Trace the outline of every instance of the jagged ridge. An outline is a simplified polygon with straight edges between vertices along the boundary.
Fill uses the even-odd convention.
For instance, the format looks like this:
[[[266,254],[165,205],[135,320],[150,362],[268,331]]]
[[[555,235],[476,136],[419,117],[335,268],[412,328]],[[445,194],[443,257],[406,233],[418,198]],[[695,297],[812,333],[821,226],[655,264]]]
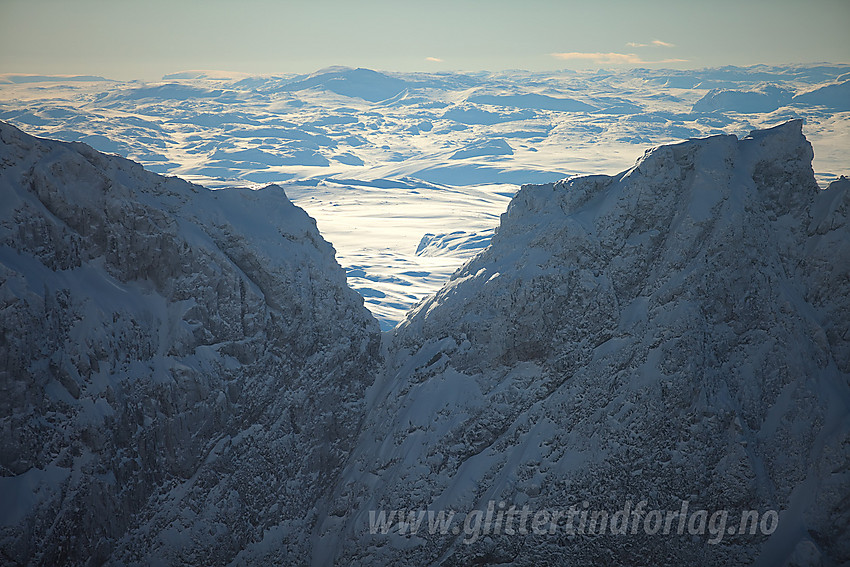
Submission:
[[[288,200],[281,188],[213,191],[144,171],[137,163],[99,153],[84,145],[38,140],[0,122],[0,344],[2,407],[0,414],[0,493],[3,503],[0,542],[4,562],[40,564],[162,563],[225,564],[231,562],[300,563],[308,552],[306,536],[314,519],[309,513],[344,462],[362,418],[364,390],[373,379],[378,357],[379,329],[358,295],[348,288],[331,246],[322,239],[313,220]]]
[[[490,247],[464,266],[440,292],[416,307],[395,331],[387,373],[381,382],[356,454],[336,492],[337,506],[318,531],[320,561],[369,564],[632,565],[638,556],[649,565],[843,562],[850,559],[848,524],[850,416],[850,322],[841,314],[850,312],[850,193],[846,179],[821,192],[812,177],[812,148],[795,121],[747,137],[719,136],[655,148],[621,175],[572,178],[550,185],[524,186],[508,207]],[[466,546],[463,535],[369,535],[368,510],[476,510],[492,500],[549,511],[588,501],[594,510],[619,510],[626,500],[649,500],[648,509],[678,509],[682,499],[707,510],[780,510],[782,527],[771,536],[728,537],[717,546],[686,536],[531,537],[492,535]]]

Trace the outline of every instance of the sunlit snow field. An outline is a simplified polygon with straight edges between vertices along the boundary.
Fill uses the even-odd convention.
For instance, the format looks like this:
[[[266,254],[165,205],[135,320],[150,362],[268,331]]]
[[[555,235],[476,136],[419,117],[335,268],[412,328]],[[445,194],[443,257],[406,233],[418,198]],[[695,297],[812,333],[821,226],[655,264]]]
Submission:
[[[399,74],[333,67],[307,76],[253,76],[207,72],[189,72],[166,76],[160,83],[120,82],[99,79],[0,75],[0,118],[36,135],[86,143],[97,149],[132,158],[155,172],[177,175],[209,187],[281,185],[289,197],[316,219],[321,233],[336,247],[338,260],[385,330],[392,328],[417,301],[438,289],[459,266],[485,246],[514,192],[523,183],[546,183],[576,174],[615,173],[630,167],[650,146],[719,133],[745,136],[751,129],[771,126],[794,117],[805,118],[804,132],[815,148],[814,172],[822,186],[850,169],[850,65],[729,68],[692,71],[640,70],[616,72]]]

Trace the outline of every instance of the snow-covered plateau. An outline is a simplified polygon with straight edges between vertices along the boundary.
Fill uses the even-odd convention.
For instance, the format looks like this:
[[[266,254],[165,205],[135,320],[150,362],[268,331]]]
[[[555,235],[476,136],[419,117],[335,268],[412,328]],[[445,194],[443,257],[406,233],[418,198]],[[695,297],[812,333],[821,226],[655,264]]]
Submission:
[[[804,132],[815,148],[814,172],[822,188],[850,168],[850,64],[732,67],[693,70],[641,69],[615,71],[394,73],[336,67],[305,75],[255,76],[214,71],[190,71],[164,76],[161,82],[113,81],[91,76],[67,77],[0,75],[0,118],[34,135],[69,141],[81,141],[98,150],[131,158],[154,172],[176,175],[207,187],[285,185],[288,196],[317,220],[323,236],[333,243],[351,286],[359,291],[385,331],[393,328],[416,303],[437,291],[454,271],[477,252],[472,246],[457,246],[439,255],[415,253],[423,236],[466,232],[476,236],[492,230],[520,184],[553,182],[577,174],[611,173],[629,168],[647,147],[716,134],[741,134],[796,118],[805,118]]]
[[[92,142],[141,144],[113,150],[161,148],[165,171],[208,183],[210,159],[226,170],[212,190],[76,142],[39,139],[0,121],[0,559],[7,564],[90,565],[843,565],[850,561],[850,180],[839,175],[846,163],[845,65],[796,68],[540,76],[534,74],[393,76],[365,70],[332,69],[301,78],[235,78],[186,73],[156,85],[5,79],[2,117],[37,133],[72,125]],[[507,529],[510,509],[546,514],[546,528]],[[455,518],[444,530],[411,523],[429,511]],[[577,531],[564,513],[571,510],[606,512]],[[614,515],[626,505],[635,528],[616,534]],[[746,510],[763,518],[758,530],[736,530]],[[819,166],[803,127],[828,150]],[[661,515],[654,529],[650,511],[679,510],[686,502],[691,515]],[[712,516],[708,530],[692,530],[696,509]],[[323,237],[342,235],[347,251],[338,253]],[[268,161],[269,179],[249,178]],[[238,182],[280,182],[241,190]]]

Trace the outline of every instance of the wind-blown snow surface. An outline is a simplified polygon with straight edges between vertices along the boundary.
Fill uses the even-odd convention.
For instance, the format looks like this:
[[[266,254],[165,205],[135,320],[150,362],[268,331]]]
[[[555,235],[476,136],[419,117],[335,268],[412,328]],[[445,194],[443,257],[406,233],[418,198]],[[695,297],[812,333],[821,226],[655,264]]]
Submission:
[[[0,117],[34,134],[84,143],[134,159],[153,171],[178,175],[209,187],[286,184],[289,197],[316,218],[324,236],[333,243],[355,289],[360,290],[385,330],[395,325],[414,304],[440,288],[452,272],[472,256],[464,247],[436,257],[415,254],[423,235],[491,231],[519,184],[554,182],[570,175],[620,171],[631,166],[647,147],[705,135],[739,134],[794,118],[805,118],[805,133],[816,149],[815,174],[822,187],[850,168],[850,113],[847,105],[848,65],[823,64],[806,66],[581,72],[383,73],[365,69],[329,68],[305,76],[251,76],[229,73],[193,71],[166,76],[161,83],[117,82],[91,77],[52,77],[0,76]]]
[[[316,533],[314,564],[397,565],[719,565],[844,564],[850,560],[850,314],[850,183],[843,179],[821,192],[811,170],[812,149],[796,121],[740,139],[725,135],[655,148],[621,175],[576,177],[553,184],[523,186],[504,214],[489,248],[465,265],[437,294],[415,308],[393,333],[387,369],[372,391],[365,429]],[[677,510],[684,499],[695,509],[780,511],[780,528],[771,535],[728,536],[715,546],[688,535],[579,536],[495,534],[464,544],[467,534],[369,534],[369,510],[453,510],[463,515],[498,500],[536,510],[563,510],[588,500],[591,510],[621,510],[626,500],[650,502],[646,509]]]
[[[346,285],[345,275],[310,217],[290,202],[280,188],[211,191],[175,178],[164,178],[122,158],[101,154],[84,145],[38,140],[0,122],[0,408],[0,555],[4,564],[239,564],[294,564],[310,553],[309,532],[317,500],[332,484],[352,446],[363,413],[365,388],[373,382],[381,334],[360,297]]]

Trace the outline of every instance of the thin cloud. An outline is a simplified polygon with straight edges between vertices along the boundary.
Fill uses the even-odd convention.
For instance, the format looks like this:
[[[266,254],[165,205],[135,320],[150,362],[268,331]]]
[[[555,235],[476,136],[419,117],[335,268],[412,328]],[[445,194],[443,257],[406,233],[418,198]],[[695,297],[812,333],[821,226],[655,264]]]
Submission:
[[[564,52],[566,53],[551,53],[550,56],[567,61],[588,61],[603,64],[613,65],[630,64],[634,65],[641,64],[674,63],[688,61],[684,59],[668,59],[652,61],[643,60],[635,54],[627,54],[611,52],[607,53]]]
[[[636,54],[626,54],[610,52],[611,53],[594,53],[572,52],[567,52],[563,53],[552,53],[551,56],[560,59],[569,61],[580,60],[591,61],[604,64],[638,64],[643,62]]]
[[[632,48],[640,48],[653,46],[670,48],[675,47],[675,44],[656,39],[649,43],[631,42],[627,42],[625,45]]]
[[[428,56],[430,57],[426,57],[425,60],[431,62],[443,62],[443,59],[438,58]]]

